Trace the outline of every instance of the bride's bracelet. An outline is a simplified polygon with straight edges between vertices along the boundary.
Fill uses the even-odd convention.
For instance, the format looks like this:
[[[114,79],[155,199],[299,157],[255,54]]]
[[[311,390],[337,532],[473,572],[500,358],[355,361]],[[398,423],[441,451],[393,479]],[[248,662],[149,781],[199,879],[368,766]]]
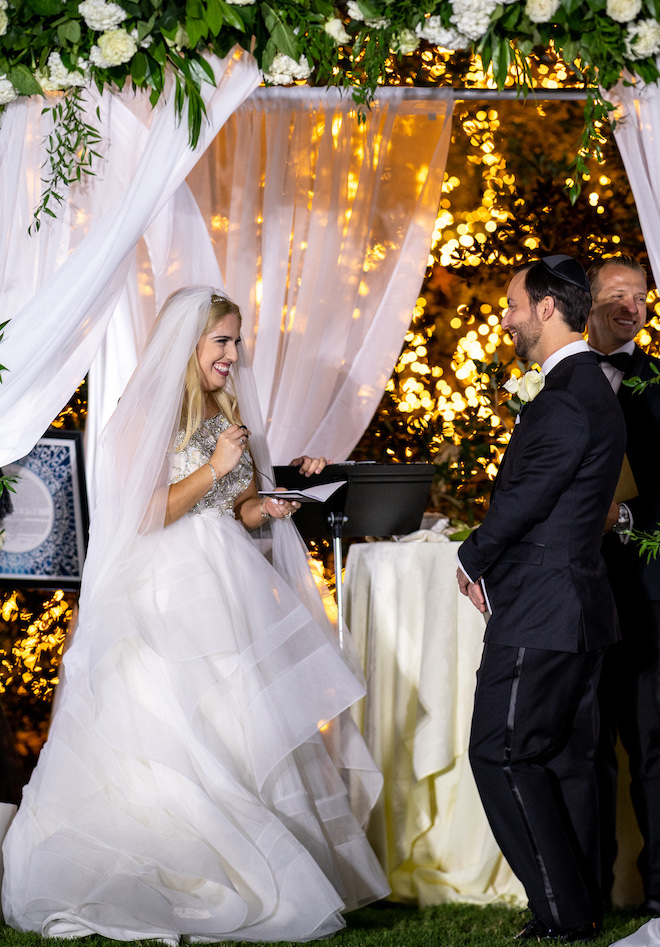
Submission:
[[[262,496],[260,503],[260,508],[262,520],[266,520],[270,518],[270,514],[264,509],[264,504],[267,498]]]
[[[206,462],[210,468],[212,472],[213,478],[213,482],[212,486],[207,493],[210,493],[216,488],[217,484],[217,476],[215,470],[213,466],[210,462]]]

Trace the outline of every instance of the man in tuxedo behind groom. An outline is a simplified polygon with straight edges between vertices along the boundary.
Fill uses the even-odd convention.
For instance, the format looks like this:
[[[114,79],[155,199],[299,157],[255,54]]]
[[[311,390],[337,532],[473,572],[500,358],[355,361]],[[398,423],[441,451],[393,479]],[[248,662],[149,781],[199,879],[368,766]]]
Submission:
[[[615,496],[602,549],[619,616],[622,641],[605,656],[599,689],[601,732],[597,762],[600,796],[603,894],[607,899],[612,889],[613,867],[617,852],[615,832],[616,816],[617,760],[615,749],[617,731],[628,755],[631,777],[630,794],[644,844],[638,863],[643,884],[646,912],[660,916],[660,559],[640,557],[638,545],[628,541],[627,529],[646,532],[660,528],[660,384],[649,385],[640,393],[624,383],[633,377],[651,381],[660,370],[660,360],[645,353],[633,340],[648,320],[646,271],[633,256],[622,255],[598,261],[588,271],[593,301],[588,323],[588,341],[620,402],[627,428],[626,460]]]
[[[593,939],[600,927],[602,907],[599,874],[598,810],[594,760],[598,729],[596,692],[604,649],[619,638],[616,614],[600,550],[602,535],[624,456],[625,429],[621,408],[595,357],[582,338],[592,299],[585,272],[579,263],[562,253],[517,270],[510,283],[502,326],[511,335],[518,357],[541,365],[545,385],[522,408],[493,487],[490,508],[483,522],[459,548],[459,587],[481,611],[489,611],[483,655],[478,675],[470,744],[470,762],[489,822],[503,854],[526,889],[532,916],[517,938],[534,940],[558,938],[567,943]]]

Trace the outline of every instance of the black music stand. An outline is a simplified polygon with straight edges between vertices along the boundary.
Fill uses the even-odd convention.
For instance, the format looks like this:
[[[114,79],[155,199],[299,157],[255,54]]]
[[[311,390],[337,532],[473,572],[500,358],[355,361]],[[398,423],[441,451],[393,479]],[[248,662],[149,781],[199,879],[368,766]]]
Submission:
[[[419,528],[436,468],[433,464],[362,463],[349,462],[329,465],[319,474],[306,477],[295,467],[274,467],[276,484],[289,489],[313,488],[314,484],[348,481],[324,503],[305,503],[295,514],[296,525],[304,539],[327,537],[330,532],[333,542],[339,641],[343,647],[342,538],[371,535],[382,536],[406,534]]]

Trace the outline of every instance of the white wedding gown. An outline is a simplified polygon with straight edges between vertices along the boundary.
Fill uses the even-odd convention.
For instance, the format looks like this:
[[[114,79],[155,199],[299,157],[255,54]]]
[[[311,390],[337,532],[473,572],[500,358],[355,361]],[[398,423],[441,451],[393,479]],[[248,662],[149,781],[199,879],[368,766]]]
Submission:
[[[660,947],[660,918],[653,918],[632,934],[615,942],[611,947]]]
[[[84,613],[63,663],[64,677],[50,734],[4,845],[3,911],[10,926],[51,936],[82,936],[94,932],[117,939],[159,938],[166,941],[305,940],[327,936],[344,925],[341,912],[388,894],[388,885],[354,813],[363,818],[379,793],[380,776],[346,710],[364,691],[340,653],[232,514],[233,499],[252,479],[249,458],[245,455],[240,465],[191,512],[162,530],[152,559],[105,615],[94,616],[94,633],[87,633]],[[183,453],[174,455],[173,481],[206,461],[226,420],[220,416],[203,424]]]

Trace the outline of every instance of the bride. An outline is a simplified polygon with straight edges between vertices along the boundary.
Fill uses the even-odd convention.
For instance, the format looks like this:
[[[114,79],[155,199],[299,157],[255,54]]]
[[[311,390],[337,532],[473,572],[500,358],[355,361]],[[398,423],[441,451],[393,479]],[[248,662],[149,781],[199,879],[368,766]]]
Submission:
[[[364,694],[353,653],[340,651],[311,576],[302,542],[290,519],[292,504],[259,498],[253,472],[272,476],[251,375],[240,349],[240,313],[234,303],[205,286],[174,292],[161,311],[139,365],[102,437],[100,478],[81,593],[79,625],[64,659],[50,734],[4,845],[3,912],[11,927],[55,937],[76,937],[96,933],[120,940],[156,938],[167,943],[228,940],[301,941],[327,936],[345,925],[340,913],[388,894],[388,885],[361,828],[380,790],[380,776],[346,709]],[[272,526],[272,567],[246,531],[265,524]]]

